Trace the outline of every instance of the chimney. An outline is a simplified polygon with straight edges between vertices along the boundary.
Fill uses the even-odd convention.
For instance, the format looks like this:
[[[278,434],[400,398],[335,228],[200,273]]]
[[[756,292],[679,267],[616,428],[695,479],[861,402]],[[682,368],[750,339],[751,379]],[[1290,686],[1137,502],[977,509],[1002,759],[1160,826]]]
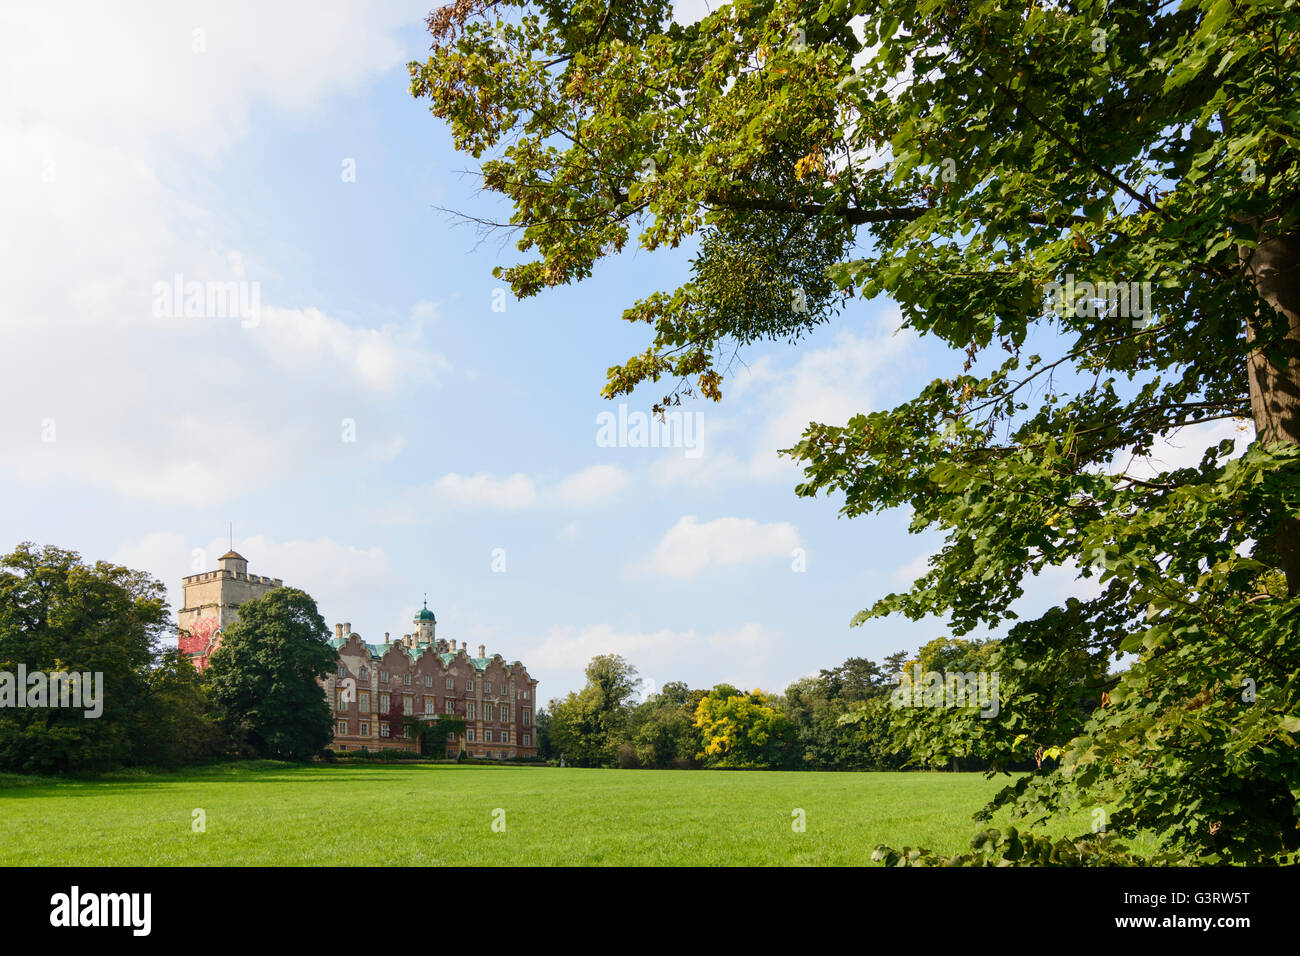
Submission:
[[[344,637],[350,637],[352,633],[352,628],[350,622],[343,623]]]
[[[485,657],[485,645],[478,645],[478,657],[481,658]]]
[[[335,639],[343,639],[343,625],[340,623],[335,623]]]
[[[389,632],[385,632],[385,644],[389,643],[390,637]]]

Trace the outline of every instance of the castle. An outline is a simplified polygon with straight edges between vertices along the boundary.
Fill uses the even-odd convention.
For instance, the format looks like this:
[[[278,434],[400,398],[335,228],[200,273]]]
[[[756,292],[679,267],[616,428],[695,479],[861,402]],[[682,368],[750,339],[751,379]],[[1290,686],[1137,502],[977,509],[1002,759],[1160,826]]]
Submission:
[[[417,750],[417,742],[404,731],[396,731],[388,718],[396,709],[425,721],[449,714],[467,722],[462,740],[453,735],[448,741],[448,757],[462,750],[474,756],[503,759],[536,755],[535,706],[537,684],[520,661],[507,662],[500,654],[486,655],[484,644],[470,657],[465,643],[436,638],[436,618],[426,603],[413,619],[414,632],[392,641],[386,632],[382,644],[364,642],[348,623],[336,624],[331,644],[340,656],[335,672],[321,682],[333,712],[334,750]],[[218,570],[183,577],[183,606],[178,613],[181,651],[202,671],[219,644],[222,629],[238,619],[238,605],[284,585],[281,579],[248,574],[247,560],[233,550],[220,557]]]

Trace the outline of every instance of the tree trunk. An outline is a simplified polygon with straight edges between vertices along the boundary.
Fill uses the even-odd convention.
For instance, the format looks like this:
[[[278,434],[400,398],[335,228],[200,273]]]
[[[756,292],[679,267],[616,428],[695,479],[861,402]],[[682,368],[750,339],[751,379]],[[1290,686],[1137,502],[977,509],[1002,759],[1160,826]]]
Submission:
[[[1253,250],[1241,248],[1240,258],[1261,299],[1286,316],[1288,327],[1282,347],[1284,367],[1280,368],[1269,362],[1262,349],[1251,352],[1248,361],[1250,401],[1257,439],[1265,446],[1278,442],[1300,444],[1300,233],[1292,233],[1263,241]],[[1288,517],[1279,526],[1273,544],[1292,594],[1300,592],[1300,520]],[[1256,340],[1258,330],[1248,316],[1246,333],[1248,343]],[[1270,323],[1272,316],[1262,309],[1258,317],[1261,324]]]

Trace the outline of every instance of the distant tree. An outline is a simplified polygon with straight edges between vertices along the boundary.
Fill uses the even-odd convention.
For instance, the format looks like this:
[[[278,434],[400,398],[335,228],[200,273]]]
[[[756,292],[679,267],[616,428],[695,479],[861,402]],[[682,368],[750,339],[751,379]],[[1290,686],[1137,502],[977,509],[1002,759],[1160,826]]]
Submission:
[[[15,687],[20,666],[28,673],[83,672],[102,675],[101,694],[102,714],[88,719],[84,708],[0,706],[0,768],[32,772],[103,769],[149,756],[156,743],[160,724],[142,724],[137,718],[143,708],[151,708],[151,669],[160,661],[168,617],[163,585],[145,573],[101,561],[87,566],[76,552],[26,542],[0,559],[0,671],[11,675],[10,693],[26,693],[28,689]]]
[[[625,733],[626,744],[633,752],[638,766],[658,768],[685,768],[697,765],[696,755],[703,749],[700,733],[694,724],[694,712],[699,700],[708,695],[706,691],[693,691],[683,682],[670,682],[631,711]]]
[[[888,705],[888,696],[893,686],[889,668],[901,667],[908,654],[899,651],[884,668],[865,658],[850,658],[837,667],[823,670],[816,677],[807,677],[793,683],[786,690],[786,712],[798,730],[803,765],[813,769],[840,770],[897,769],[904,759],[896,753]]]
[[[213,704],[205,690],[202,676],[180,649],[167,649],[160,654],[158,662],[146,672],[146,694],[134,716],[132,733],[134,762],[159,766],[175,766],[223,756],[231,749],[232,740],[222,727]]]
[[[718,685],[710,694],[701,700],[696,710],[695,725],[701,732],[704,746],[702,757],[713,766],[754,768],[763,767],[777,768],[792,766],[796,753],[796,729],[783,711],[781,699],[758,690],[743,695],[729,685]]]
[[[212,656],[205,675],[215,701],[222,708],[227,727],[241,731],[257,754],[300,761],[314,756],[333,739],[332,714],[319,680],[329,675],[337,664],[337,653],[329,643],[329,633],[312,597],[295,588],[278,588],[240,605],[238,621],[225,627],[221,643]]]
[[[552,700],[549,707],[551,715],[550,734],[553,749],[564,755],[567,763],[578,766],[611,766],[615,764],[629,715],[630,704],[639,684],[635,668],[619,655],[598,655],[586,667],[586,684],[581,692],[572,692],[562,700]]]
[[[539,758],[549,760],[559,756],[553,747],[551,732],[551,725],[552,721],[551,712],[545,708],[538,708],[534,718],[534,734],[537,745],[537,754]]]

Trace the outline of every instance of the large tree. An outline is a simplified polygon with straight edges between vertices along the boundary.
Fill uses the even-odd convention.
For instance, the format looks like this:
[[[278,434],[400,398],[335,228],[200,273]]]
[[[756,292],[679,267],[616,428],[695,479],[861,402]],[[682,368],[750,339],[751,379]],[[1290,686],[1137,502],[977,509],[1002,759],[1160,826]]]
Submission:
[[[164,650],[159,640],[167,631],[167,607],[162,584],[147,574],[102,561],[87,566],[75,551],[24,543],[0,559],[0,681],[7,675],[10,691],[28,695],[33,686],[16,687],[21,668],[27,674],[75,673],[93,675],[82,684],[98,695],[98,705],[18,707],[0,691],[0,768],[27,771],[96,770],[153,757],[162,742],[158,738],[159,722],[166,721],[165,674]]]
[[[586,683],[581,691],[571,692],[563,700],[552,700],[549,707],[550,717],[549,733],[551,750],[564,756],[567,763],[578,766],[613,766],[629,718],[630,702],[639,685],[636,668],[620,656],[611,654],[595,656],[586,667]]]
[[[204,677],[231,730],[238,732],[258,754],[293,760],[310,759],[333,739],[332,713],[320,681],[338,665],[337,653],[329,642],[329,632],[311,596],[296,588],[278,588],[240,605],[238,620],[224,628],[220,645],[212,655]]]
[[[1158,829],[1175,859],[1278,860],[1298,849],[1300,617],[1300,112],[1297,108],[1300,8],[1294,0],[1085,0],[1008,7],[1002,0],[736,0],[687,27],[671,22],[668,0],[459,0],[431,14],[432,56],[411,66],[412,91],[450,124],[457,147],[483,159],[483,186],[506,197],[523,260],[498,269],[520,297],[589,277],[598,260],[635,242],[646,250],[699,242],[687,281],[630,305],[623,318],[650,326],[647,350],[609,371],[608,396],[669,377],[668,402],[691,390],[715,399],[739,349],[759,339],[795,339],[859,296],[892,298],[908,327],[952,347],[955,366],[900,406],[810,427],[792,454],[807,468],[800,494],[842,493],[846,516],[910,506],[915,530],[940,529],[946,543],[910,591],[877,599],[857,620],[888,613],[949,616],[954,634],[1003,624],[1029,578],[1048,568],[1078,568],[1106,584],[1101,596],[1070,602],[1008,632],[1000,657],[1026,687],[1049,686],[1053,672],[1105,671],[1078,659],[1133,655],[1133,664],[1093,691],[1088,725],[1062,745],[1062,764],[1002,796],[1036,817],[1076,804],[1111,804],[1110,830]],[[1161,437],[1178,432],[1205,452],[1191,468],[1145,460]],[[1237,420],[1254,423],[1254,441],[1239,459],[1206,426]],[[1014,687],[1002,713],[1017,714]]]

